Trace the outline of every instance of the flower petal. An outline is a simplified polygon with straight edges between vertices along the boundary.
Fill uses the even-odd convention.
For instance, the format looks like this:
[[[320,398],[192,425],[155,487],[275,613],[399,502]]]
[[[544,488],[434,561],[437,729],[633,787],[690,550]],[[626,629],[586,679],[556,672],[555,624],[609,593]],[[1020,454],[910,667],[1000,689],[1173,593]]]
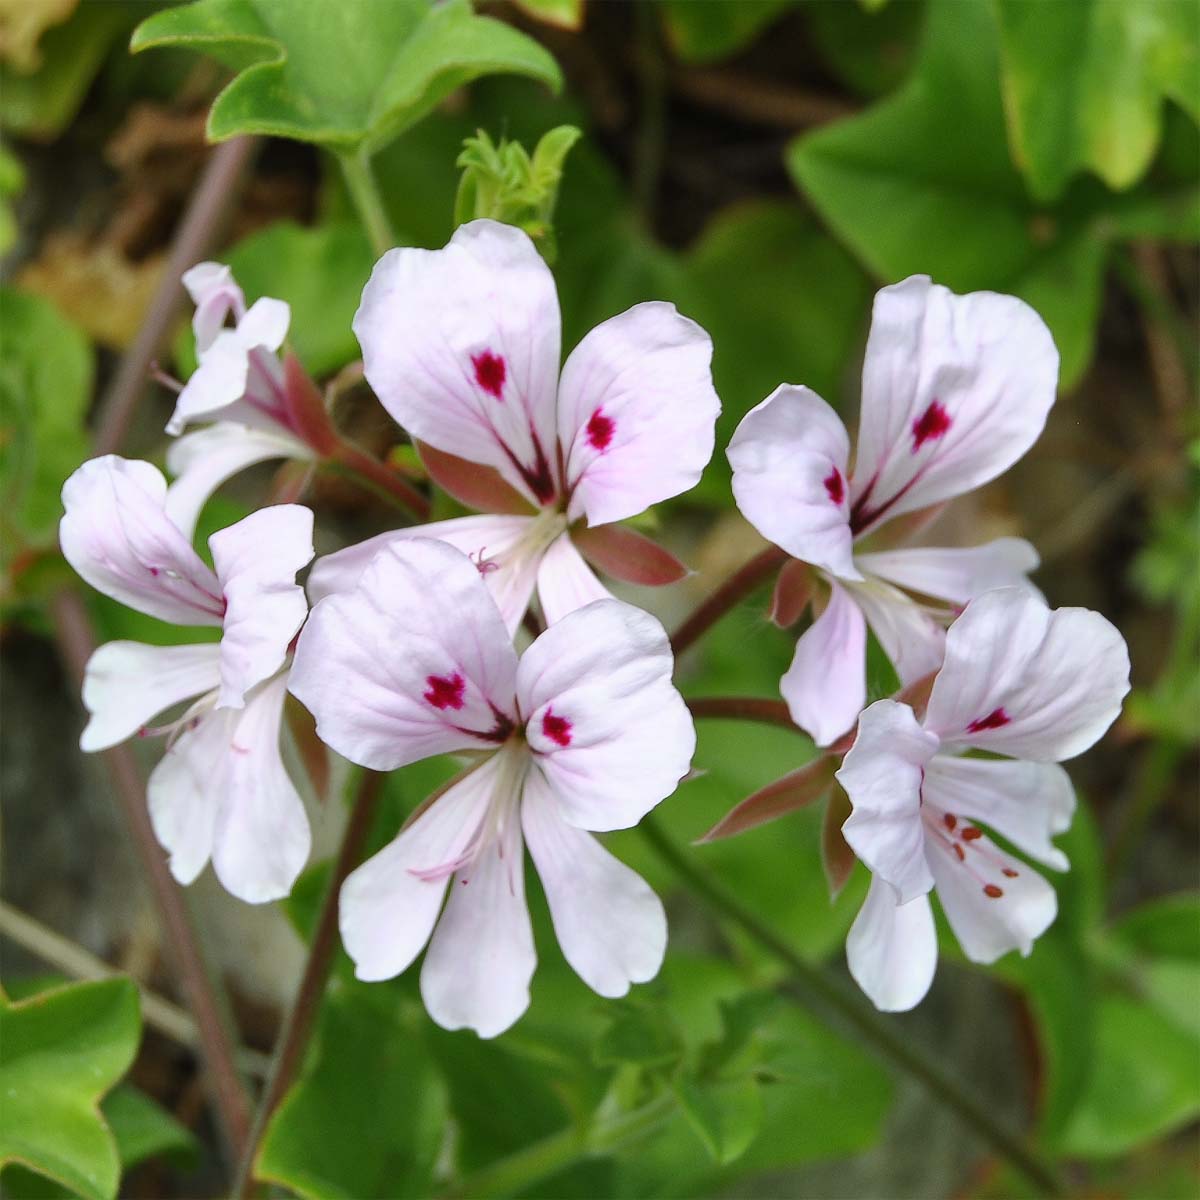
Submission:
[[[316,718],[320,738],[336,751],[365,767],[387,771],[435,754],[486,749],[505,739],[516,717],[512,707],[516,657],[507,629],[473,562],[454,548],[433,539],[416,538],[387,545],[374,559],[352,591],[326,596],[313,610],[299,638],[291,673],[291,690]]]
[[[219,647],[214,644],[171,646],[152,646],[130,641],[113,641],[98,648],[87,661],[81,697],[91,717],[80,739],[80,748],[86,752],[102,750],[118,744],[141,729],[151,718],[177,703],[213,690],[220,683]]]
[[[968,491],[998,476],[1024,454],[1040,434],[1055,397],[1059,357],[1048,329],[1032,307],[1013,297],[985,291],[958,296],[924,276],[914,276],[877,293],[864,363],[858,449],[851,494],[856,532],[882,521]]]
[[[868,894],[847,936],[847,958],[851,975],[878,1010],[889,1012],[909,1011],[924,998],[932,982],[937,964],[937,938],[928,896],[920,895],[904,904],[898,903],[895,891],[878,877],[873,875]]]
[[[311,848],[310,827],[302,800],[286,771],[280,749],[282,711],[287,692],[287,676],[283,672],[247,697],[245,709],[239,716],[227,749],[228,769],[213,834],[213,868],[219,880],[230,893],[248,903],[263,903],[287,896],[305,864]]]
[[[1038,567],[1040,560],[1036,550],[1027,540],[1003,536],[983,545],[966,548],[937,548],[917,547],[855,555],[856,564],[866,574],[883,579],[908,590],[963,606],[976,596],[993,589],[1005,587],[1024,587],[1036,592],[1026,577]]]
[[[824,569],[841,578],[861,579],[852,557],[848,473],[849,440],[844,425],[827,403],[805,386],[782,385],[742,419],[726,452],[733,470],[732,488],[740,512],[767,538],[798,559]]]
[[[944,658],[945,629],[918,604],[902,592],[888,584],[877,580],[870,580],[863,584],[846,584],[846,588],[865,616],[867,621],[896,670],[902,685],[907,686],[923,678],[940,667]]]
[[[386,409],[412,436],[450,454],[495,467],[510,484],[536,504],[546,504],[558,496],[555,411],[561,324],[553,277],[527,235],[518,229],[486,219],[460,225],[447,246],[438,251],[404,248],[390,250],[377,262],[352,325],[363,350],[365,375]]]
[[[562,820],[553,792],[536,766],[527,775],[522,806],[522,822],[525,838],[545,890],[557,939],[568,962],[585,983],[603,997],[620,997],[627,993],[631,984],[653,979],[662,964],[667,942],[667,923],[662,903],[641,877],[610,854],[593,836]]]
[[[87,461],[63,485],[62,496],[65,514],[60,523],[60,544],[66,559],[84,580],[106,595],[148,615],[180,625],[221,625],[225,607],[217,577],[201,560],[183,533],[174,525],[165,512],[166,483],[160,472],[149,463],[109,455]]]
[[[818,746],[827,746],[852,727],[866,699],[865,667],[866,627],[862,612],[850,594],[836,583],[832,583],[828,603],[821,614],[798,640],[791,666],[781,680],[780,689],[793,720],[812,737]]]
[[[1118,630],[1099,614],[1080,608],[1049,609],[1039,597],[1024,589],[1000,589],[972,600],[947,633],[945,663],[932,689],[924,725],[947,743],[972,746],[1034,761],[1057,761],[1070,758],[1092,746],[1115,720],[1129,688],[1129,660],[1126,645]]]
[[[290,322],[290,306],[284,301],[263,296],[251,306],[237,323],[237,334],[248,350],[261,347],[273,353],[279,350],[285,340]]]
[[[228,315],[232,313],[236,322],[245,312],[244,296],[227,265],[214,262],[201,262],[182,274],[181,281],[196,306],[192,322],[198,355],[205,353],[223,326]]]
[[[666,302],[645,302],[598,325],[583,338],[564,364],[558,395],[558,427],[571,497],[569,518],[585,517],[591,526],[633,517],[656,503],[693,488],[713,454],[715,423],[721,407],[711,380],[712,341],[704,330]]]
[[[665,631],[654,617],[629,605],[607,598],[570,613],[535,640],[522,657],[516,674],[519,709],[527,718],[527,742],[558,801],[563,818],[581,829],[603,831],[632,826],[670,794],[688,771],[695,746],[695,731],[689,712],[672,683],[673,657]]]
[[[857,737],[836,774],[854,809],[841,828],[846,841],[871,871],[893,887],[902,905],[929,891],[933,884],[925,852],[925,836],[921,814],[921,787],[923,770],[937,751],[937,739],[922,729],[909,706],[889,700],[879,700],[866,709],[859,718]]]
[[[303,623],[308,611],[304,588],[294,582],[296,573],[312,559],[313,516],[310,510],[300,505],[277,505],[258,510],[237,523],[212,535],[209,541],[217,574],[227,603],[221,645],[221,687],[217,705],[240,708],[248,689],[275,673],[283,664],[291,641]]]
[[[212,419],[218,414],[230,419],[242,415],[242,405],[235,411],[232,407],[246,395],[249,368],[249,351],[235,330],[221,329],[177,397],[175,408],[165,428],[171,436],[180,434],[189,423],[203,419]]]
[[[547,624],[553,625],[570,613],[596,600],[613,598],[581,556],[567,533],[562,533],[555,539],[542,557],[537,574],[537,588],[540,605]]]

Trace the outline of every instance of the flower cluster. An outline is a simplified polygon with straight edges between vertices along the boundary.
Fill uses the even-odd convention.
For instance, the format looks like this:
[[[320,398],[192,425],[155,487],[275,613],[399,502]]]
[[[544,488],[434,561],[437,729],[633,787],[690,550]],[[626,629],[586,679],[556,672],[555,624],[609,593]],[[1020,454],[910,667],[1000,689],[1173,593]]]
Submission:
[[[417,810],[391,843],[349,875],[340,892],[341,937],[363,980],[392,978],[425,950],[420,980],[427,1011],[440,1025],[496,1036],[527,1008],[535,955],[522,873],[528,847],[564,957],[595,992],[614,997],[657,974],[668,938],[662,903],[592,835],[635,825],[688,775],[696,741],[667,636],[655,617],[613,597],[599,576],[661,586],[687,573],[671,554],[621,522],[695,486],[712,455],[718,410],[708,334],[666,303],[643,303],[599,325],[560,363],[561,323],[553,277],[524,232],[489,220],[464,224],[443,250],[394,249],[377,263],[354,321],[367,382],[419,451],[431,478],[478,514],[397,529],[316,559],[302,588],[296,577],[313,560],[313,514],[298,504],[268,505],[210,538],[211,567],[191,544],[204,502],[238,470],[274,458],[319,465],[339,442],[313,384],[282,350],[290,318],[286,303],[264,298],[248,308],[227,267],[204,263],[188,272],[199,366],[180,391],[168,434],[205,421],[170,447],[170,486],[154,466],[110,456],[84,464],[64,485],[61,549],[78,574],[100,591],[162,622],[217,630],[220,640],[162,647],[115,641],[96,650],[86,670],[84,750],[101,750],[134,735],[165,734],[167,747],[147,787],[153,823],[177,880],[190,883],[209,860],[228,891],[251,903],[287,895],[310,854],[310,827],[288,758],[288,704],[304,705],[327,747],[360,766],[384,773],[433,755],[457,755],[462,772]],[[986,962],[1015,947],[1025,953],[1055,915],[1054,889],[985,834],[978,821],[1042,864],[1067,866],[1049,839],[1068,825],[1074,796],[1059,762],[1089,747],[1115,718],[1129,682],[1121,636],[1095,613],[1049,609],[1026,577],[1038,556],[1017,538],[963,550],[866,546],[888,520],[928,509],[999,475],[1035,442],[1053,402],[1058,358],[1042,321],[1019,300],[988,294],[960,297],[917,277],[880,292],[867,351],[857,460],[838,416],[809,389],[784,385],[743,419],[729,447],[735,497],[745,517],[793,558],[781,571],[774,610],[796,620],[811,602],[816,613],[780,686],[796,723],[824,747],[858,729],[837,776],[854,806],[843,835],[873,877],[847,946],[853,975],[880,1008],[909,1008],[928,990],[937,955],[928,893],[935,889],[967,956]],[[869,626],[907,685],[937,673],[923,716],[895,699],[866,705],[865,646]]]

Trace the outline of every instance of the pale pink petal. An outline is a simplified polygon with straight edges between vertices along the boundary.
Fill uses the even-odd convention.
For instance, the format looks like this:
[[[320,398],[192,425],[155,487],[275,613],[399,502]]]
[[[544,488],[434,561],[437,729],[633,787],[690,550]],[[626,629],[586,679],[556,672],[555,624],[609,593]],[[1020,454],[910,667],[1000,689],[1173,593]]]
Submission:
[[[233,730],[233,736],[227,748],[228,768],[221,778],[223,786],[213,834],[213,868],[219,880],[231,894],[248,903],[263,903],[287,896],[307,860],[311,846],[311,835],[305,807],[283,764],[280,747],[282,711],[287,692],[287,677],[282,673],[250,694]]]
[[[590,988],[606,997],[624,996],[632,984],[653,979],[662,964],[667,942],[667,923],[662,903],[641,877],[606,851],[594,837],[563,820],[553,793],[536,765],[527,776],[522,807],[522,828],[547,898],[555,931],[565,958]]]
[[[936,548],[916,547],[856,555],[855,561],[863,573],[880,578],[914,592],[964,606],[976,596],[993,589],[1005,587],[1025,587],[1036,592],[1026,576],[1038,567],[1040,560],[1035,548],[1025,539],[1002,537],[980,546],[965,548]]]
[[[880,644],[895,668],[902,685],[907,686],[937,670],[942,664],[945,640],[945,629],[915,601],[889,584],[873,579],[861,584],[846,584],[846,589],[861,610]]]
[[[385,847],[348,875],[339,895],[340,932],[358,978],[373,981],[391,978],[408,968],[428,940],[439,912],[453,864],[457,863],[477,835],[505,769],[502,754],[491,756],[462,776]]]
[[[505,801],[506,813],[498,834],[471,865],[455,877],[447,904],[428,947],[420,976],[421,995],[431,1018],[445,1029],[471,1028],[482,1038],[492,1038],[508,1029],[529,1006],[529,984],[537,962],[524,890],[524,861],[518,807],[514,801]]]
[[[943,911],[966,956],[975,963],[991,963],[1013,948],[1028,956],[1035,939],[1049,927],[1057,914],[1057,899],[1053,887],[1034,870],[1000,849],[983,835],[965,844],[964,859],[960,859],[946,839],[929,838],[928,858]]]
[[[547,624],[551,626],[568,614],[598,599],[612,599],[611,595],[581,556],[566,532],[558,536],[543,555],[538,569],[537,588],[540,605]]]
[[[527,722],[526,740],[557,799],[562,816],[571,824],[587,830],[603,831],[632,826],[670,794],[688,771],[696,742],[691,716],[672,683],[673,657],[665,631],[655,618],[632,606],[611,599],[597,601],[568,615],[537,638],[521,658],[517,674],[517,700]]]
[[[711,380],[712,342],[703,329],[665,302],[646,302],[604,322],[588,333],[565,361],[558,393],[558,433],[565,459],[571,519],[585,517],[592,526],[625,519],[695,486],[713,454],[715,422],[721,408]]]
[[[65,514],[60,523],[60,543],[64,556],[80,576],[99,591],[150,616],[181,625],[221,625],[225,606],[217,578],[196,553],[188,539],[165,513],[166,481],[152,464],[109,455],[90,460],[77,469],[63,485],[62,498]]]
[[[308,609],[304,589],[294,581],[296,573],[312,559],[312,511],[300,505],[277,505],[258,510],[232,526],[213,534],[209,541],[217,574],[227,603],[221,643],[221,687],[217,705],[240,708],[247,690],[275,673],[283,665],[290,643],[304,622]]]
[[[232,314],[236,323],[245,313],[244,296],[227,265],[214,262],[201,262],[184,273],[181,280],[196,307],[192,322],[198,355],[205,353],[225,323],[227,316]]]
[[[167,453],[167,466],[175,478],[168,488],[165,506],[167,514],[187,537],[192,538],[199,515],[208,499],[227,480],[247,467],[264,461],[283,458],[309,462],[313,456],[312,451],[295,437],[282,432],[271,432],[223,421],[181,437],[170,444]]]
[[[943,754],[935,756],[926,766],[923,788],[925,802],[953,817],[956,833],[963,817],[985,824],[1026,854],[1055,869],[1066,870],[1069,864],[1065,854],[1052,844],[1051,838],[1068,830],[1075,808],[1075,793],[1066,771],[1059,765],[1006,760],[984,760]]]
[[[286,337],[290,321],[290,308],[286,302],[278,299],[263,297],[256,301],[237,323],[237,334],[248,350],[261,347],[273,353],[279,350]]]
[[[437,540],[415,538],[385,547],[373,560],[353,590],[328,596],[313,609],[298,641],[291,673],[291,690],[316,718],[319,737],[337,752],[363,766],[386,772],[434,754],[488,749],[506,740],[516,718],[512,708],[516,660],[509,634],[475,564],[462,553]]]
[[[916,1006],[929,990],[937,966],[937,938],[928,896],[920,895],[903,904],[898,903],[894,888],[873,875],[868,894],[847,936],[847,958],[851,975],[878,1010],[889,1012],[907,1011]]]
[[[553,277],[527,235],[517,228],[479,219],[459,227],[446,247],[438,251],[404,248],[390,250],[377,262],[352,325],[363,350],[365,375],[386,409],[413,437],[456,456],[495,467],[507,481],[536,504],[546,504],[562,494],[557,469],[555,407],[561,336],[560,318]]]
[[[177,397],[174,411],[165,428],[168,434],[178,435],[189,423],[218,416],[228,419],[240,419],[243,406],[233,407],[246,393],[249,364],[247,348],[235,330],[222,329],[200,359],[199,363]]]
[[[859,532],[883,520],[964,493],[998,476],[1024,454],[1040,434],[1055,397],[1058,355],[1047,327],[1032,307],[1013,297],[985,291],[959,296],[921,276],[915,276],[878,292],[864,363],[858,448],[851,492],[854,528]]]
[[[1023,589],[1000,589],[974,599],[947,632],[945,663],[933,686],[924,724],[947,743],[972,746],[1034,761],[1057,761],[1073,757],[1093,745],[1116,719],[1129,688],[1129,660],[1126,645],[1118,630],[1101,615],[1081,608],[1048,609],[1039,597]]]
[[[219,647],[215,644],[172,646],[152,646],[129,641],[113,641],[98,648],[88,660],[81,695],[90,719],[80,738],[80,748],[87,752],[102,750],[122,742],[145,726],[153,717],[181,701],[212,691],[219,684]]]
[[[791,665],[781,681],[780,688],[792,718],[820,746],[828,745],[851,728],[866,699],[865,665],[866,627],[862,612],[849,593],[833,582],[828,603],[821,614],[798,640]]]
[[[733,470],[732,488],[740,512],[767,538],[795,557],[852,581],[861,577],[852,559],[848,471],[849,440],[844,425],[828,404],[808,388],[784,384],[746,415],[740,423],[726,452]]]
[[[853,810],[841,828],[846,841],[871,871],[893,887],[902,904],[929,891],[934,883],[925,856],[925,836],[921,813],[921,783],[924,769],[937,751],[937,739],[919,727],[911,707],[891,700],[880,700],[868,707],[859,718],[857,736],[836,776],[850,799]]]

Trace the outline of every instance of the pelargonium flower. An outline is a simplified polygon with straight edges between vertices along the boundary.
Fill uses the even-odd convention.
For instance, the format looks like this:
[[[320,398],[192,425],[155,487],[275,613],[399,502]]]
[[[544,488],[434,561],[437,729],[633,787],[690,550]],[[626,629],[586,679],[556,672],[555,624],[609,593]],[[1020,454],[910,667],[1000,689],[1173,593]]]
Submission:
[[[90,717],[79,744],[87,752],[109,748],[136,734],[169,733],[167,750],[148,781],[148,802],[156,836],[170,855],[171,872],[182,883],[192,883],[210,858],[220,882],[235,896],[254,904],[286,895],[309,855],[310,831],[303,804],[283,765],[279,744],[289,646],[307,615],[307,602],[294,574],[312,558],[312,513],[301,505],[264,508],[209,538],[215,569],[207,566],[169,515],[166,481],[152,464],[108,455],[85,463],[64,484],[60,542],[64,555],[81,577],[99,591],[147,615],[176,625],[220,628],[220,642],[165,647],[118,640],[99,647],[87,662],[82,697]],[[178,719],[153,731],[146,726],[156,715],[184,701],[192,701]]]
[[[360,979],[381,981],[405,970],[428,941],[420,985],[429,1015],[445,1028],[471,1027],[486,1038],[507,1029],[526,1008],[536,959],[523,883],[523,843],[528,846],[542,881],[559,943],[571,967],[599,994],[615,997],[656,974],[664,954],[667,928],[661,903],[643,880],[588,834],[632,826],[672,791],[688,769],[696,742],[691,717],[671,682],[673,660],[664,630],[652,616],[611,598],[590,603],[549,628],[518,658],[502,616],[472,560],[439,540],[415,539],[388,545],[373,559],[352,591],[330,595],[315,606],[296,649],[290,689],[313,712],[321,739],[353,762],[386,772],[435,754],[467,754],[472,765],[417,812],[393,842],[347,877],[340,896],[341,935]]]
[[[314,596],[345,589],[384,546],[409,536],[437,537],[476,559],[511,630],[519,624],[535,589],[548,622],[608,593],[581,557],[580,550],[604,570],[635,582],[660,583],[679,578],[684,568],[646,538],[611,525],[694,486],[711,456],[719,404],[710,379],[711,341],[703,330],[666,303],[646,302],[602,323],[581,340],[559,372],[561,321],[553,277],[525,232],[487,219],[462,225],[441,251],[404,248],[388,251],[375,267],[354,321],[368,380],[386,409],[420,443],[433,478],[466,503],[492,512],[390,533],[318,560],[309,583]]]
[[[928,894],[935,888],[948,921],[968,959],[988,964],[1014,948],[1026,955],[1057,914],[1056,894],[1042,876],[992,841],[980,826],[987,826],[1033,860],[1055,869],[1067,869],[1067,858],[1050,840],[1069,826],[1076,801],[1071,783],[1059,762],[1088,750],[1115,720],[1129,688],[1129,656],[1121,634],[1100,614],[1077,608],[1052,610],[1025,589],[994,590],[972,601],[947,632],[944,664],[936,677],[924,717],[919,721],[910,706],[891,700],[876,701],[860,716],[856,739],[836,774],[854,809],[841,828],[846,841],[872,872],[870,890],[846,941],[851,974],[879,1009],[897,1012],[911,1008],[927,993],[936,968],[937,942]],[[967,757],[972,749],[1003,757]]]
[[[780,684],[793,720],[825,746],[851,727],[866,698],[865,666],[866,626],[870,626],[906,686],[936,670],[942,659],[946,623],[973,597],[993,588],[1024,585],[1039,559],[1030,543],[1012,537],[965,549],[910,548],[856,553],[856,544],[895,517],[928,508],[990,481],[1012,465],[1038,438],[1054,400],[1059,357],[1047,328],[1032,308],[1016,298],[987,292],[959,296],[916,275],[877,293],[863,371],[860,428],[853,472],[849,466],[849,437],[836,412],[809,388],[783,385],[742,419],[728,449],[738,508],[763,535],[816,570],[829,587],[828,604],[797,643],[793,662]]]

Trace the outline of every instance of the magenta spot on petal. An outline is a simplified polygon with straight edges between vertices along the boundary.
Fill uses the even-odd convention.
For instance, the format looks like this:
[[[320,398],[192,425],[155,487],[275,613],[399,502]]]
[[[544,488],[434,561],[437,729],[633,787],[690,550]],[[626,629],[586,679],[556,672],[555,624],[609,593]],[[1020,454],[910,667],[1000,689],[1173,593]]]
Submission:
[[[836,505],[840,505],[843,501],[845,495],[843,478],[837,467],[833,466],[830,474],[823,480],[824,486],[831,501]]]
[[[572,723],[564,717],[556,715],[548,708],[542,718],[542,731],[545,736],[561,747],[567,747],[571,742]]]
[[[951,426],[952,422],[949,414],[936,398],[921,415],[912,423],[913,451],[917,451],[926,441],[937,440],[944,436]]]
[[[502,390],[506,379],[506,364],[504,358],[488,350],[471,357],[475,373],[476,381],[481,388],[497,399],[501,399]]]
[[[1006,712],[1003,707],[999,707],[986,715],[971,722],[967,727],[967,731],[973,733],[1000,728],[1008,724],[1011,719]]]
[[[601,408],[597,408],[589,419],[586,429],[588,439],[592,446],[602,452],[607,449],[612,439],[615,428],[615,423],[613,419],[604,414]]]
[[[449,708],[457,710],[463,709],[465,682],[460,674],[456,673],[449,677],[442,677],[431,675],[427,677],[428,690],[424,692],[424,699],[440,711]]]
[[[160,573],[159,568],[152,566],[148,568],[150,573],[153,577],[157,577]]]

